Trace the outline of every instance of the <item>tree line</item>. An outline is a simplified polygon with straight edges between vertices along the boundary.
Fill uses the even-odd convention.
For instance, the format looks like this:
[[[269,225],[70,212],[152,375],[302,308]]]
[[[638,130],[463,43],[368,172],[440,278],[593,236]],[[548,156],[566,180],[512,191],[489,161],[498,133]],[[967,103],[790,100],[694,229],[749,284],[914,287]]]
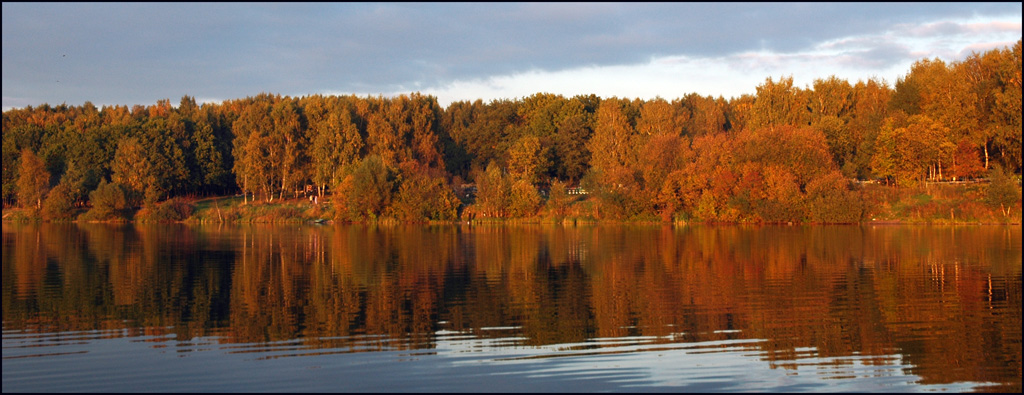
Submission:
[[[454,219],[460,214],[460,185],[473,182],[478,188],[475,203],[466,208],[476,217],[525,217],[546,213],[564,213],[572,200],[565,192],[569,186],[581,186],[590,193],[590,209],[596,216],[614,218],[654,216],[715,221],[791,221],[845,222],[856,220],[857,188],[850,180],[880,180],[900,187],[928,180],[953,180],[983,177],[994,168],[1021,173],[1021,41],[1011,47],[973,54],[960,62],[922,59],[892,86],[876,78],[852,83],[832,76],[800,89],[791,77],[767,78],[753,94],[727,99],[689,93],[681,98],[645,100],[581,95],[572,97],[543,93],[517,99],[459,101],[441,109],[435,97],[416,93],[394,97],[321,96],[292,97],[268,94],[201,105],[187,95],[174,107],[167,99],[148,106],[42,105],[3,112],[3,202],[38,210],[47,218],[67,218],[75,207],[102,206],[109,211],[93,215],[99,219],[114,211],[154,205],[172,197],[243,194],[246,200],[269,202],[306,193],[331,200],[337,219],[356,220],[386,216],[403,220]]]

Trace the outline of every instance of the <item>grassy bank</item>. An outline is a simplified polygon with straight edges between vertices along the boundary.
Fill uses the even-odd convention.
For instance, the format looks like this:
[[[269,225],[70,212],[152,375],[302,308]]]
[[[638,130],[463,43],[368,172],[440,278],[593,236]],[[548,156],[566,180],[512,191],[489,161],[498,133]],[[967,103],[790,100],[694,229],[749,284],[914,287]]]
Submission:
[[[934,183],[911,187],[898,188],[876,184],[864,184],[858,192],[863,209],[862,223],[947,224],[1021,224],[1022,205],[1019,199],[1013,204],[994,205],[987,197],[987,183],[966,184]],[[3,221],[12,221],[159,222],[209,223],[331,223],[336,216],[330,200],[316,204],[307,199],[276,199],[272,202],[245,200],[239,196],[223,196],[199,199],[176,198],[136,210],[123,210],[99,219],[90,216],[87,208],[77,208],[62,220],[46,219],[38,210],[18,208],[3,208]],[[695,223],[699,221],[676,218],[669,220],[650,215],[642,215],[622,220],[611,220],[601,217],[601,204],[584,197],[576,200],[557,213],[541,207],[537,215],[523,218],[496,218],[479,215],[471,204],[460,209],[460,219],[452,222],[482,224],[554,224],[577,225],[607,223]],[[364,222],[387,223],[402,222],[392,217],[382,216]],[[747,221],[742,223],[764,223]]]
[[[895,188],[878,185],[867,185],[863,190],[863,199],[866,209],[866,214],[863,222],[877,223],[881,222],[925,224],[1021,224],[1022,212],[1021,199],[1011,204],[999,206],[987,202],[987,184],[980,183],[962,184],[931,183],[910,188]]]
[[[198,223],[288,223],[321,222],[330,220],[333,216],[333,211],[329,204],[314,204],[305,199],[277,199],[273,202],[261,202],[245,201],[239,196],[228,196],[203,199],[194,202],[195,212],[183,222]]]

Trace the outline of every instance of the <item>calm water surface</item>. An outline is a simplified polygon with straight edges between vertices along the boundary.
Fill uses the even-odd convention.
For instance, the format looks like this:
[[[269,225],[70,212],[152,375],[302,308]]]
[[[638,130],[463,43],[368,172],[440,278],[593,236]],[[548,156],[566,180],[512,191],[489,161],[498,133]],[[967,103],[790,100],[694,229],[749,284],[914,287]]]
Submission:
[[[810,227],[512,226],[241,226],[2,224],[3,307],[3,391],[415,391],[419,392],[580,391],[787,391],[984,391],[1021,392],[1021,227],[821,226]]]

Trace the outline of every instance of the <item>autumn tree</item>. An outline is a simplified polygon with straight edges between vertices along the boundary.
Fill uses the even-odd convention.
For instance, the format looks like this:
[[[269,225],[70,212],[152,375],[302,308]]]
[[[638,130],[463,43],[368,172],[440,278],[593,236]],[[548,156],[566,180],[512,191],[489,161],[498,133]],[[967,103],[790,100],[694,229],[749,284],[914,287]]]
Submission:
[[[721,188],[712,188],[712,180],[724,178],[718,175],[724,170],[734,167],[737,162],[736,152],[737,143],[734,138],[725,134],[706,134],[694,138],[692,142],[693,159],[687,162],[683,169],[670,172],[659,193],[659,202],[663,212],[668,211],[680,213],[684,216],[706,221],[715,221],[720,208],[724,208],[728,197],[723,195],[726,191]]]
[[[763,220],[771,223],[792,222],[797,222],[804,219],[802,209],[804,205],[804,198],[796,176],[785,167],[776,165],[769,165],[764,168],[765,199],[755,202],[754,210]]]
[[[811,180],[836,168],[829,151],[825,136],[821,131],[811,127],[800,127],[789,126],[771,130],[758,130],[742,133],[737,137],[738,149],[737,155],[741,160],[768,165],[776,165],[786,169],[794,175],[800,189],[804,189]]]
[[[998,54],[991,64],[995,69],[995,82],[990,91],[991,111],[987,114],[988,118],[987,126],[991,131],[992,145],[1000,151],[999,157],[1006,170],[1017,173],[1021,173],[1022,163],[1022,121],[1022,114],[1021,39],[1009,49],[997,50]]]
[[[75,209],[75,204],[76,198],[73,194],[70,186],[64,183],[60,183],[51,190],[49,192],[42,205],[42,213],[44,218],[50,220],[64,220],[71,219]]]
[[[353,120],[353,113],[346,105],[338,100],[332,100],[329,105],[324,98],[315,97],[308,100],[305,109],[312,138],[310,145],[310,156],[313,166],[313,180],[318,186],[318,195],[323,196],[328,185],[333,187],[339,184],[347,169],[359,160],[363,145],[363,141],[357,126]]]
[[[551,144],[551,171],[556,178],[573,182],[579,181],[589,166],[589,159],[591,155],[588,149],[587,144],[593,133],[592,128],[593,110],[588,110],[587,101],[582,97],[574,97],[569,99],[560,107]]]
[[[806,200],[807,216],[810,221],[816,223],[855,223],[860,221],[862,216],[862,202],[851,188],[850,183],[842,174],[836,171],[832,171],[812,181],[806,188]]]
[[[956,179],[967,179],[979,177],[985,173],[984,165],[979,158],[980,156],[978,148],[964,137],[956,146],[953,156],[952,165],[949,171],[950,175]]]
[[[462,139],[469,135],[469,128],[474,116],[474,107],[471,102],[463,101],[452,102],[441,114],[440,127],[444,135],[442,142],[443,157],[447,171],[453,175],[464,178],[468,177],[471,164],[472,156],[464,145]]]
[[[382,158],[376,155],[369,155],[361,160],[350,175],[345,178],[334,195],[335,201],[341,204],[335,210],[340,215],[346,211],[350,219],[374,219],[382,216],[391,204],[398,185],[397,174],[394,168],[387,165]]]
[[[114,160],[111,164],[112,172],[111,181],[125,187],[130,205],[136,206],[140,203],[145,192],[154,182],[154,178],[147,153],[137,138],[126,138],[119,142],[115,153]]]
[[[43,200],[50,188],[50,175],[41,159],[33,152],[26,148],[21,151],[20,158],[20,165],[18,171],[18,198],[21,203],[22,207],[37,210],[41,209]]]
[[[428,170],[411,170],[404,175],[395,197],[393,208],[399,219],[407,221],[440,220],[452,220],[457,218],[458,210],[460,203],[452,188],[448,186],[443,176]]]
[[[570,204],[574,200],[572,196],[568,194],[566,183],[556,179],[550,186],[547,200],[544,207],[547,215],[559,218],[566,215]]]
[[[514,149],[524,150],[519,146],[528,137],[531,145],[536,140],[537,149],[534,154],[536,167],[534,171],[536,177],[530,182],[536,182],[549,177],[558,177],[558,172],[552,167],[561,165],[560,148],[565,148],[565,140],[568,136],[559,136],[559,127],[566,117],[577,116],[580,108],[577,103],[571,106],[569,101],[560,95],[544,93],[538,93],[523,99],[517,108],[517,115],[516,122],[512,124],[508,137],[511,143],[507,160],[510,174],[518,171],[513,164],[510,152]],[[561,152],[571,156],[572,152]]]
[[[275,190],[274,186],[279,185],[278,172],[271,166],[280,161],[283,155],[282,149],[280,145],[275,144],[270,134],[274,127],[270,114],[272,97],[268,95],[260,95],[242,104],[241,112],[232,125],[235,136],[233,142],[233,173],[235,174],[238,186],[242,189],[243,195],[253,194],[262,193],[267,201],[271,201]]]
[[[654,136],[665,135],[678,136],[682,135],[683,127],[688,121],[689,114],[684,112],[679,111],[679,108],[659,97],[645,102],[641,105],[635,128],[636,132],[639,136]]]
[[[678,219],[686,220],[694,211],[704,190],[706,179],[689,171],[689,164],[687,168],[673,171],[667,175],[656,198],[655,203],[659,210],[659,215],[664,222]]]
[[[367,142],[369,154],[378,156],[387,164],[391,166],[397,165],[399,158],[398,148],[399,144],[399,137],[393,127],[380,112],[373,112],[368,115],[367,120]]]
[[[948,134],[946,127],[925,115],[915,115],[902,122],[897,116],[888,119],[879,134],[877,148],[871,163],[874,171],[878,176],[892,178],[898,185],[908,185],[916,180],[923,181],[930,176],[933,170],[943,156],[939,144]]]
[[[445,162],[443,158],[442,134],[439,129],[441,113],[436,97],[415,93],[410,95],[409,119],[411,123],[412,129],[407,143],[411,148],[412,159],[425,166],[440,170],[445,170]]]
[[[823,117],[830,116],[841,118],[846,118],[853,107],[854,99],[854,88],[845,80],[841,80],[833,75],[825,79],[816,79],[813,83],[808,107],[813,120]]]
[[[839,141],[848,142],[853,153],[841,163],[837,162],[846,176],[855,176],[860,179],[867,179],[871,177],[871,159],[874,154],[877,135],[882,126],[887,114],[891,91],[883,81],[875,79],[870,79],[866,81],[858,81],[853,88],[853,105],[850,111],[850,119],[846,126],[847,137]],[[840,149],[833,152],[847,153],[843,144],[836,144]]]
[[[558,123],[563,116],[561,109],[568,102],[563,96],[547,93],[538,93],[521,99],[521,103],[517,108],[517,113],[518,117],[521,121],[521,134],[525,134],[532,135],[539,138],[547,138],[556,133]]]
[[[487,104],[479,100],[474,102],[473,119],[470,125],[465,131],[465,135],[452,135],[453,139],[461,144],[472,158],[469,167],[483,169],[492,161],[499,160],[511,145],[509,137],[519,121],[517,103],[511,100],[504,99],[502,100],[494,100]]]
[[[191,178],[191,172],[187,153],[188,149],[184,143],[188,138],[180,119],[161,117],[152,117],[142,125],[141,132],[138,137],[148,159],[150,170],[151,182],[147,184],[144,192],[144,199],[149,203],[154,203],[169,195],[181,194],[188,190]],[[151,111],[158,114],[164,114],[164,109]]]
[[[852,163],[858,147],[859,138],[850,131],[848,125],[853,107],[854,89],[847,81],[832,76],[827,79],[816,79],[813,84],[813,89],[809,91],[808,104],[810,122],[811,126],[823,132],[834,162],[849,177],[856,177],[856,170]]]
[[[222,193],[227,191],[232,184],[231,169],[231,138],[230,131],[225,125],[226,121],[223,115],[216,112],[212,106],[204,106],[191,114],[195,119],[195,130],[192,136],[193,157],[196,162],[196,172],[199,188],[208,193],[214,190]]]
[[[642,180],[642,188],[635,192],[643,200],[649,203],[645,210],[656,211],[665,219],[670,219],[679,207],[679,203],[673,200],[663,201],[659,197],[666,189],[666,183],[670,184],[669,175],[673,172],[684,169],[687,163],[693,160],[688,138],[681,136],[677,133],[660,133],[649,137],[640,150],[640,161],[638,165]]]
[[[753,124],[754,118],[754,105],[756,100],[754,95],[744,94],[738,97],[734,97],[729,100],[728,105],[725,112],[726,122],[729,131],[740,131],[756,126]]]
[[[995,74],[994,59],[990,56],[983,57],[975,52],[961,62],[952,64],[941,84],[945,94],[940,95],[929,112],[949,129],[948,141],[954,142],[966,140],[979,147],[984,155],[986,170],[989,157],[988,152],[997,129],[991,126],[984,115],[992,112],[991,106],[995,103],[991,96],[995,87]]]
[[[484,171],[477,171],[474,175],[474,179],[478,190],[476,201],[479,206],[481,213],[486,216],[499,218],[506,217],[510,214],[509,209],[512,197],[512,182],[509,177],[504,174],[502,170],[496,163],[491,162]]]
[[[516,181],[522,180],[532,185],[539,181],[546,163],[546,157],[543,153],[539,138],[531,135],[527,135],[520,138],[509,150],[507,164],[509,176]]]
[[[633,123],[627,114],[628,108],[631,104],[628,100],[613,98],[602,100],[597,112],[595,120],[594,133],[588,144],[588,148],[591,153],[590,165],[592,169],[599,169],[601,176],[598,182],[602,185],[609,187],[624,187],[628,185],[632,186],[635,182],[632,168],[637,162],[637,146]]]
[[[1021,190],[1019,185],[1015,182],[1010,177],[1001,166],[995,165],[989,172],[989,184],[986,189],[985,201],[990,205],[995,206],[999,206],[1004,216],[1008,216],[1010,207],[1021,200]]]
[[[2,196],[4,208],[16,199],[18,178],[19,156],[19,151],[13,138],[8,137],[14,133],[8,133],[6,126],[4,129],[2,144]]]
[[[909,116],[916,115],[938,107],[936,96],[944,93],[936,91],[939,87],[948,72],[945,62],[939,59],[934,59],[923,59],[915,62],[907,75],[897,79],[890,102],[890,111],[901,111]]]
[[[797,124],[800,119],[802,109],[799,105],[797,97],[797,89],[793,87],[793,77],[781,77],[778,82],[773,81],[771,77],[767,78],[765,82],[756,88],[757,93],[751,109],[751,118],[746,127],[753,129],[762,129],[773,130],[777,127]]]
[[[90,192],[89,199],[92,204],[92,208],[83,215],[83,219],[103,221],[113,219],[123,219],[125,216],[125,211],[131,207],[127,194],[123,186],[117,183],[109,183],[105,180],[102,180],[96,190]]]
[[[637,134],[635,127],[642,111],[642,102],[614,98],[601,100],[595,119],[594,133],[588,147],[591,152],[591,168],[581,182],[590,193],[590,197],[597,200],[608,218],[630,218],[646,213],[650,207],[649,202],[641,195],[644,188],[644,182],[640,164],[641,160],[639,150],[650,136]]]
[[[510,216],[520,218],[531,217],[535,215],[541,204],[541,198],[536,187],[532,183],[525,179],[517,179],[512,182],[510,193],[510,197],[508,209]]]
[[[310,169],[307,151],[308,143],[305,120],[301,110],[293,99],[287,97],[275,103],[270,114],[274,127],[269,139],[272,150],[279,152],[279,159],[271,162],[272,171],[276,170],[279,174],[276,178],[280,183],[278,187],[279,197],[283,198],[285,192],[291,192],[304,186],[306,181],[310,178]]]

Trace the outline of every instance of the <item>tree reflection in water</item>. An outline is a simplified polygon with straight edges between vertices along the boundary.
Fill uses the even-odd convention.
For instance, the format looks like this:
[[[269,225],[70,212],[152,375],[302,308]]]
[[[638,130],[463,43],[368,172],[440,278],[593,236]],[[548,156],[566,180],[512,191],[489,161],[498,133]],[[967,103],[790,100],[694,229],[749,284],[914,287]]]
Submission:
[[[623,226],[360,226],[243,226],[3,224],[3,330],[54,332],[112,329],[183,339],[213,337],[226,344],[263,344],[286,341],[292,348],[342,351],[431,350],[439,333],[464,333],[479,338],[502,338],[506,346],[565,345],[565,350],[619,346],[641,336],[655,343],[682,343],[755,338],[763,359],[774,368],[793,369],[815,357],[837,362],[852,356],[867,364],[891,365],[896,354],[924,384],[967,382],[1002,383],[993,390],[1020,391],[1021,374],[1021,227],[946,227],[900,226],[722,227]]]

